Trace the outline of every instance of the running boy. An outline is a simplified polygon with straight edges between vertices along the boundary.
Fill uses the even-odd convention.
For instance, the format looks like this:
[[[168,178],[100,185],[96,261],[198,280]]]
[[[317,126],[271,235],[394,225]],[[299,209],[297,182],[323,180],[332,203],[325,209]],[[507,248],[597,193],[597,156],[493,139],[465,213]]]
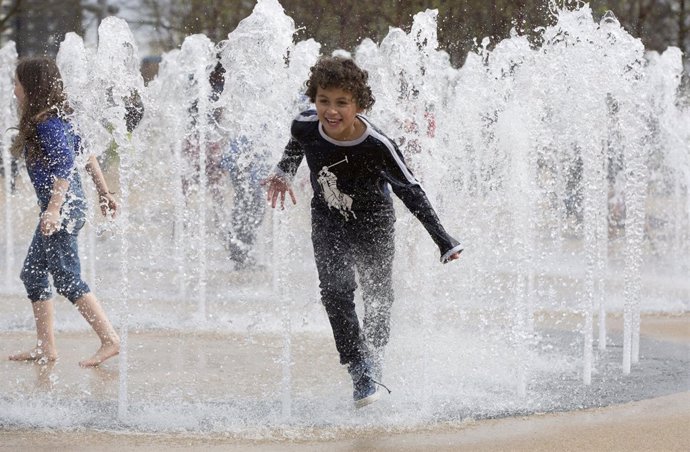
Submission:
[[[279,197],[282,208],[287,191],[295,204],[296,200],[290,184],[303,158],[307,159],[314,195],[311,203],[313,248],[319,277],[322,301],[329,318],[341,364],[346,364],[353,381],[353,398],[357,409],[375,401],[380,397],[376,384],[381,377],[383,350],[389,339],[391,306],[393,302],[392,271],[395,217],[390,188],[425,227],[439,248],[443,263],[459,258],[462,246],[444,230],[425,193],[406,165],[397,146],[369,122],[361,113],[370,108],[375,100],[367,83],[368,74],[347,57],[323,57],[312,67],[306,93],[317,109],[303,112],[292,123],[290,140],[274,173],[264,181],[268,191],[267,196],[274,208]],[[355,269],[359,275],[365,307],[361,332],[354,304]]]

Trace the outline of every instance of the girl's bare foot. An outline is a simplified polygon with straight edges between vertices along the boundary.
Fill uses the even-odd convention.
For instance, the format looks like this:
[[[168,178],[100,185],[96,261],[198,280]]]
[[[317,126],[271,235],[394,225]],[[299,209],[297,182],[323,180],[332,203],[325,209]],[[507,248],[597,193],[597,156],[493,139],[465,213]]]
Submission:
[[[108,359],[119,354],[120,346],[119,340],[111,342],[102,344],[98,351],[90,358],[85,360],[80,361],[79,364],[82,367],[93,367],[99,365]]]
[[[16,361],[33,361],[41,363],[50,362],[57,360],[57,353],[54,351],[50,351],[37,347],[29,351],[16,354],[9,356],[9,360]]]

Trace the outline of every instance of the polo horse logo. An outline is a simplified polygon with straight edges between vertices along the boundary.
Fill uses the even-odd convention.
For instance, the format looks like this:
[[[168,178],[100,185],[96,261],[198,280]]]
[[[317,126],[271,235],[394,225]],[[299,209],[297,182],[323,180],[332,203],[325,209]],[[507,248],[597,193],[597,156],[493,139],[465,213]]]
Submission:
[[[325,166],[319,171],[317,180],[322,189],[324,197],[328,205],[329,209],[334,208],[338,210],[347,221],[351,216],[356,219],[356,216],[351,209],[353,201],[351,196],[343,193],[337,188],[337,177],[329,169],[344,162],[348,163],[347,156],[344,159],[329,166]]]

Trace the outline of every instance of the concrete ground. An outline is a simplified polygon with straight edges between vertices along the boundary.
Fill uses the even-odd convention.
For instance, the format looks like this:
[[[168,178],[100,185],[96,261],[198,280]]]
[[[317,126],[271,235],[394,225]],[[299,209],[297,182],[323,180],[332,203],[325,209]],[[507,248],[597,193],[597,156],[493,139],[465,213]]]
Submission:
[[[131,429],[125,424],[98,423],[87,417],[81,424],[77,414],[80,408],[114,418],[119,390],[119,357],[96,369],[82,370],[75,364],[97,346],[95,339],[85,332],[65,332],[58,335],[61,357],[54,365],[42,366],[28,363],[0,362],[0,381],[5,382],[0,398],[0,409],[17,412],[0,413],[0,418],[14,420],[11,424],[0,426],[0,450],[179,450],[327,450],[338,451],[363,450],[383,451],[412,450],[621,450],[678,451],[690,449],[690,383],[688,369],[682,370],[678,392],[661,396],[649,391],[651,398],[625,403],[613,400],[610,406],[478,420],[443,420],[425,425],[359,428],[344,426],[315,425],[308,435],[303,424],[293,435],[285,428],[262,437],[260,432],[251,437],[209,429],[205,432],[192,431],[156,432],[156,427]],[[199,385],[208,400],[228,399],[229,394],[244,394],[252,400],[272,390],[277,401],[281,385],[280,360],[283,343],[279,337],[258,337],[252,342],[208,333],[182,334],[148,331],[129,335],[128,399],[133,407],[143,398],[173,400],[192,405]],[[335,392],[348,392],[347,376],[330,354],[323,353],[321,341],[306,336],[296,337],[293,344],[293,373],[297,376],[290,383],[293,392],[307,398],[328,399]],[[678,315],[647,315],[642,320],[642,343],[666,344],[687,361],[690,357],[690,314]],[[0,338],[7,355],[32,343],[32,332],[1,332]],[[17,393],[30,395],[24,404],[6,400]],[[240,361],[245,378],[233,380],[234,370]],[[332,387],[319,384],[324,374],[335,383]],[[654,373],[645,377],[648,386],[656,386]],[[621,324],[615,317],[610,320],[612,332]],[[214,369],[201,379],[198,369]],[[655,363],[651,371],[663,368]],[[234,408],[223,405],[222,410]]]

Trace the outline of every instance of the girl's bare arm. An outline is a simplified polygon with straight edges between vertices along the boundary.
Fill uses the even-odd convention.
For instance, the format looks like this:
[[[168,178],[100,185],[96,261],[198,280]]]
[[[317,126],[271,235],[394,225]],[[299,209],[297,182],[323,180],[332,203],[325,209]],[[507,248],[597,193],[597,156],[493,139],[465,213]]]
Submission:
[[[51,235],[59,230],[61,222],[60,211],[65,199],[65,196],[69,187],[70,182],[66,179],[56,178],[53,184],[51,195],[47,208],[41,215],[40,225],[41,233],[47,236]]]
[[[103,215],[105,216],[110,212],[114,218],[118,209],[117,203],[109,190],[98,161],[94,155],[90,155],[87,162],[86,167],[87,172],[89,173],[96,187],[99,197],[99,204]]]

